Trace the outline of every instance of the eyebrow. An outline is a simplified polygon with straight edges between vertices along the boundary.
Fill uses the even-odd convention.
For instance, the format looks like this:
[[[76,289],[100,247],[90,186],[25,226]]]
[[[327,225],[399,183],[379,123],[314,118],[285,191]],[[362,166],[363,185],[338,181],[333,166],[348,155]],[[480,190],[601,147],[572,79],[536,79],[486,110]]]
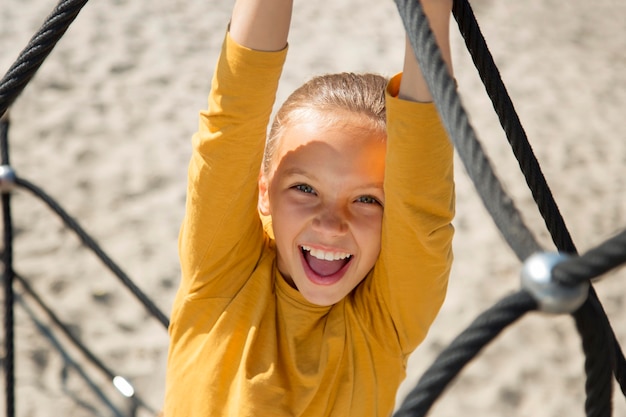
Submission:
[[[286,175],[290,175],[297,174],[307,176],[312,176],[306,171],[305,171],[298,167],[294,166],[294,167],[289,168],[282,172]]]
[[[285,177],[286,177],[294,175],[298,175],[303,176],[311,180],[316,181],[318,180],[317,176],[313,173],[304,170],[299,167],[296,166],[285,169],[282,174],[284,178]]]
[[[315,174],[309,172],[302,169],[298,167],[292,167],[283,171],[283,175],[287,176],[288,175],[301,175],[309,178],[313,180],[318,180]],[[366,189],[373,188],[384,189],[384,182],[373,182],[362,185],[364,186],[357,187],[360,189]]]

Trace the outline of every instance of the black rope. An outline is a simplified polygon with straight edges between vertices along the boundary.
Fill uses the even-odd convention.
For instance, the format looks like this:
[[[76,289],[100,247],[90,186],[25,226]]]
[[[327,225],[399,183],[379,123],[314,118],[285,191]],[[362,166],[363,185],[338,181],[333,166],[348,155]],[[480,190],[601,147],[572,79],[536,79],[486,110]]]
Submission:
[[[544,176],[511,100],[470,5],[467,0],[453,0],[453,13],[468,50],[472,58],[502,126],[523,174],[552,239],[559,251],[576,255],[577,250]],[[616,378],[620,385],[622,391],[626,396],[626,361],[615,335],[611,327],[608,342],[612,345],[615,352],[613,366]],[[590,290],[589,298],[596,300],[592,304],[599,314],[607,316],[593,287]]]
[[[65,373],[66,368],[73,368],[96,396],[108,407],[111,412],[108,416],[115,417],[135,417],[126,415],[114,404],[85,371],[68,353],[63,347],[60,342],[51,331],[37,316],[20,294],[16,294],[15,300],[22,308],[29,317],[34,325],[50,344],[60,355],[63,361],[64,368],[63,370]],[[91,411],[93,415],[103,416],[103,414],[81,402],[73,396],[69,395],[73,398],[82,406]],[[66,388],[66,382],[62,379],[63,386]]]
[[[586,282],[619,266],[626,263],[626,229],[595,248],[591,249],[581,256],[569,258],[555,266],[552,272],[554,279],[563,284],[569,286],[578,284],[582,282]]]
[[[61,0],[47,19],[0,81],[0,114],[4,123],[7,110],[21,93],[86,3],[88,0]],[[4,228],[4,250],[2,255],[5,267],[4,275],[5,297],[5,369],[7,398],[6,403],[7,417],[14,417],[14,362],[13,333],[14,321],[13,310],[14,300],[12,287],[14,275],[12,263],[12,226],[10,212],[10,193],[3,193],[2,197]],[[156,318],[167,328],[170,321],[139,289],[128,277],[60,206],[34,185],[24,180],[16,178],[15,183],[29,190],[46,202],[80,238],[131,291]],[[8,165],[8,153],[6,135],[3,126],[3,136],[5,140],[2,147],[2,159],[4,164]],[[87,351],[83,350],[90,360],[110,376],[111,372],[99,361]],[[71,338],[70,333],[65,333]]]
[[[5,377],[5,389],[6,401],[5,405],[6,417],[15,417],[15,365],[14,361],[15,357],[14,344],[14,295],[13,284],[14,280],[13,257],[13,226],[11,214],[11,198],[10,191],[3,191],[2,196],[3,226],[4,227],[3,240],[4,248],[2,256],[4,267],[3,277],[4,295],[4,335],[5,357],[4,361]],[[0,112],[0,151],[3,166],[9,166],[8,136],[9,124],[9,120],[8,113]]]
[[[485,206],[507,242],[521,261],[533,254],[541,249],[525,224],[511,198],[507,195],[495,174],[470,124],[457,92],[455,83],[447,69],[419,1],[403,0],[395,0],[410,41],[445,127],[459,155]]]
[[[626,230],[617,235],[579,257],[572,257],[556,265],[552,271],[552,278],[563,285],[576,285],[594,278],[607,272],[620,265],[626,264]],[[605,343],[609,353],[604,355],[609,357],[614,376],[620,387],[622,393],[626,396],[626,360],[621,347],[614,333],[605,311],[592,286],[590,295],[584,306],[573,314],[579,332],[589,327],[585,334],[589,337],[600,329],[601,333],[606,338]],[[602,368],[599,364],[600,369],[596,372],[587,372],[588,378],[596,378]],[[588,316],[595,317],[594,322],[590,325]],[[595,363],[586,363],[586,369]],[[599,384],[596,380],[593,384]],[[588,381],[588,385],[593,383]]]
[[[467,0],[454,0],[452,11],[464,40],[498,117],[534,199],[556,246],[563,252],[570,253],[576,253],[574,243],[535,156],[526,134],[492,56],[470,5]]]
[[[86,357],[90,361],[105,374],[111,381],[116,375],[85,346],[44,302],[25,279],[18,274],[15,274],[15,278],[20,284],[24,290],[48,316],[50,319],[62,332]]]
[[[524,291],[519,291],[503,299],[477,317],[470,326],[455,338],[446,349],[440,353],[438,357],[423,375],[414,388],[407,396],[404,401],[394,415],[396,417],[420,417],[425,416],[434,403],[451,381],[455,378],[465,365],[477,355],[481,350],[507,327],[516,321],[528,312],[537,309],[537,304],[531,295]]]
[[[79,340],[42,299],[27,281],[16,272],[15,277],[25,291],[46,314],[49,318],[62,332],[77,349],[94,365],[112,381],[118,375],[109,368],[99,359],[91,351],[87,346]],[[144,407],[154,414],[154,410],[150,407],[136,394],[130,398],[138,405]]]
[[[506,240],[521,260],[526,259],[533,251],[528,251],[529,247],[537,250],[538,246],[523,224],[518,213],[501,187],[480,147],[470,126],[444,62],[419,2],[409,4],[405,1],[397,0],[398,7],[410,40],[444,123],[473,182],[486,207]],[[533,181],[527,181],[532,188],[533,195],[540,200],[538,204],[555,242],[564,252],[575,252],[575,248],[567,229],[558,230],[564,223],[555,203],[551,208],[553,200],[546,183],[544,189],[538,185],[543,180],[543,176],[531,173],[534,155],[520,162],[525,175]],[[609,343],[609,355],[618,380],[624,380],[617,375],[623,372],[618,369],[624,368],[624,356],[607,320],[606,336]],[[593,309],[602,316],[606,316],[593,288],[590,292]],[[524,149],[532,155],[532,150],[528,144],[525,148],[519,140],[512,143],[515,152]],[[583,329],[581,313],[573,314],[579,329]],[[593,378],[598,373],[588,371],[588,378]],[[526,140],[523,130],[516,135]],[[457,1],[456,7],[457,16],[461,10]],[[506,211],[510,218],[500,216]],[[523,243],[515,242],[520,235]],[[508,138],[512,128],[506,128]],[[514,224],[513,228],[507,223],[512,220]],[[499,107],[492,97],[495,107]],[[524,231],[521,235],[514,231]],[[483,80],[488,79],[481,73]],[[498,189],[493,193],[494,185]],[[494,88],[488,88],[492,93]],[[508,110],[514,110],[511,105]],[[588,379],[588,384],[594,383]],[[589,364],[596,363],[590,360]],[[476,25],[475,31],[479,30]]]
[[[608,317],[605,312],[600,301],[597,297],[590,296],[586,302],[589,306],[595,310],[597,316],[601,321],[598,323],[603,326],[610,337],[608,340],[609,354],[614,375],[620,387],[622,393],[626,398],[626,359],[624,358],[624,354],[610,324]],[[576,320],[578,311],[573,314],[573,315]]]
[[[0,113],[0,152],[1,164],[4,165],[9,166],[10,162],[10,158],[8,146],[8,134],[10,126],[10,114],[7,109],[4,113]]]
[[[31,39],[24,50],[20,54],[15,62],[0,81],[0,115],[4,113],[20,94],[35,74],[58,41],[61,38],[88,0],[61,0],[38,31]]]
[[[44,202],[62,219],[66,226],[73,230],[85,245],[94,252],[94,253],[122,282],[129,289],[154,317],[158,319],[166,329],[169,325],[169,320],[165,314],[138,288],[128,276],[100,247],[68,213],[55,201],[37,186],[22,178],[16,177],[16,184],[30,191]]]
[[[582,339],[583,350],[585,355],[585,371],[587,376],[585,386],[586,395],[585,408],[587,417],[606,417],[612,414],[612,385],[611,346],[606,343],[609,338],[610,329],[605,315],[599,314],[597,310],[592,307],[588,301],[574,314],[577,329]]]
[[[495,176],[461,105],[453,83],[443,62],[419,2],[408,4],[402,0],[397,0],[398,7],[413,46],[449,135],[455,143],[458,152],[485,205],[507,242],[522,261],[540,247],[523,222],[517,210]],[[512,104],[486,46],[477,49],[475,42],[484,42],[484,37],[464,36],[471,52],[485,85],[542,215],[557,247],[567,252],[575,252],[575,248],[531,149]],[[4,112],[22,91],[85,4],[86,1],[61,1],[58,6],[0,82],[0,115]],[[616,356],[615,347],[603,356],[601,349],[612,330],[593,289],[590,301],[574,314],[586,354],[587,386],[588,396],[586,409],[589,416],[607,415],[606,404],[610,404],[610,380],[596,389],[595,379],[606,379],[606,369],[596,357]],[[455,342],[476,353],[506,326],[536,306],[525,293],[519,293],[516,300],[522,308],[516,317],[506,315],[503,321],[493,314],[500,303],[476,319],[497,322],[495,333],[484,334],[462,333],[444,353],[452,351],[452,357],[434,364],[432,368],[448,362],[459,370],[471,359],[462,354],[455,359]],[[79,236],[142,302],[147,309],[167,327],[169,321],[114,263],[62,208],[35,186],[17,177],[16,183],[41,197]],[[9,277],[13,278],[11,244],[7,244],[7,224],[11,225],[9,193],[3,193],[5,232],[5,288]],[[588,269],[580,273],[586,275],[606,266],[606,262],[622,260],[620,253],[594,253],[585,260]],[[476,35],[477,24],[470,26],[471,32],[467,32],[467,22],[474,18],[468,3],[455,0],[454,13],[462,32]],[[445,387],[438,377],[429,382],[428,373],[420,380],[440,393]],[[599,317],[608,324],[603,327],[604,335],[598,338],[590,330]],[[487,61],[478,60],[474,52],[480,49],[486,51]],[[420,401],[413,398],[407,398],[406,403],[420,407]],[[443,379],[453,377],[446,370]],[[419,31],[415,33],[408,29],[417,27]],[[485,76],[485,67],[492,71]],[[423,58],[427,52],[431,58]],[[612,335],[618,350],[619,345]],[[14,410],[6,415],[13,416]],[[480,344],[485,337],[489,339]]]

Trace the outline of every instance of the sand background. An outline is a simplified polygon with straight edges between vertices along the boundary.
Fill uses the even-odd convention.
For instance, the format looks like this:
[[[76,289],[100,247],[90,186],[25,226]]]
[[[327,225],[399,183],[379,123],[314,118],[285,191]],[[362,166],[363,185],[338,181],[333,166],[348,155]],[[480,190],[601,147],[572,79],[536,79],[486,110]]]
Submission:
[[[11,110],[11,164],[20,176],[40,186],[73,215],[133,280],[164,312],[168,313],[178,283],[177,234],[183,212],[187,161],[198,111],[205,106],[211,75],[233,2],[221,0],[112,0],[89,2]],[[626,98],[626,3],[612,0],[558,2],[551,0],[505,1],[475,0],[472,4],[499,69],[579,251],[593,247],[626,226],[626,140],[623,129]],[[24,191],[14,192],[15,268],[94,354],[113,371],[128,378],[148,408],[140,408],[135,415],[148,417],[161,407],[168,338],[165,330],[44,205]],[[509,329],[472,362],[433,408],[432,416],[584,416],[584,374],[580,340],[570,317],[554,317],[533,313]],[[296,3],[290,42],[291,48],[278,96],[278,102],[313,74],[341,71],[376,71],[390,76],[401,68],[404,33],[395,5],[390,1],[323,0]],[[16,403],[18,416],[90,416],[133,415],[132,407],[66,339],[26,295],[16,307]],[[425,343],[413,354],[407,380],[398,394],[401,399],[440,351],[481,312],[518,287],[520,265],[484,210],[460,162],[457,161],[456,257],[447,300]],[[502,180],[542,245],[554,249],[457,31],[453,25],[453,52],[459,88],[472,123]],[[56,4],[53,0],[0,0],[0,71],[3,75]],[[621,269],[595,285],[620,341],[626,341],[625,269]],[[614,415],[626,416],[626,402],[616,388]]]

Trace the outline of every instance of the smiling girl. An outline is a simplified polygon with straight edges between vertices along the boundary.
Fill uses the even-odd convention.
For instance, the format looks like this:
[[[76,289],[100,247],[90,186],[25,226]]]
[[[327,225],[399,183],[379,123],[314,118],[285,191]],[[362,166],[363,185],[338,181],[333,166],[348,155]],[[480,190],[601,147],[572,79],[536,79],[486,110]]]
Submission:
[[[389,416],[393,410],[396,391],[404,377],[407,357],[422,342],[444,299],[451,262],[452,219],[454,209],[452,151],[416,61],[407,45],[403,74],[387,80],[379,75],[346,73],[318,76],[294,92],[277,113],[266,142],[266,131],[286,53],[292,0],[237,0],[213,79],[208,110],[202,112],[190,162],[186,213],[179,239],[182,279],[172,311],[165,416]],[[450,65],[448,33],[451,0],[423,0],[423,6],[446,61]],[[264,228],[261,216],[270,219]]]

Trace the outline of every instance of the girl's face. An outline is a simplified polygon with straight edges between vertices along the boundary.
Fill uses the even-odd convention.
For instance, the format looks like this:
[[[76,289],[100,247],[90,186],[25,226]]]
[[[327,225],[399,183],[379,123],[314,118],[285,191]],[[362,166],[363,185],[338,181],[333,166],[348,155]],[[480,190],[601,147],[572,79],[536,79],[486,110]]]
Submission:
[[[313,119],[286,128],[280,140],[273,165],[268,175],[262,175],[259,181],[259,206],[262,213],[271,216],[276,243],[278,268],[288,282],[300,291],[309,302],[323,306],[335,304],[352,291],[373,267],[379,254],[384,200],[383,184],[386,144],[381,134],[364,128],[357,115],[349,115],[346,122],[329,126]]]

